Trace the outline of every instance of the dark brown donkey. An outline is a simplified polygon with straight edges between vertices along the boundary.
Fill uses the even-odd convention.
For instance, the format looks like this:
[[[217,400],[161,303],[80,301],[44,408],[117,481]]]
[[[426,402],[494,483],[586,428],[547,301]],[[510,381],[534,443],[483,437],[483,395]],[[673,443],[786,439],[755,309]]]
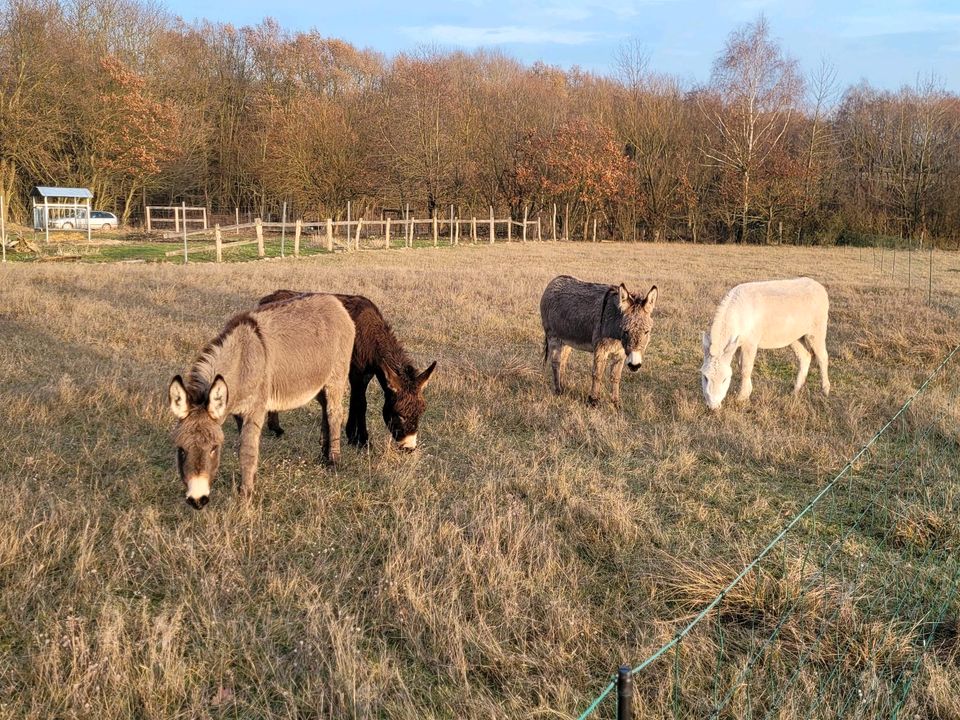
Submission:
[[[234,415],[240,432],[241,493],[251,494],[258,463],[260,432],[267,412],[297,408],[317,398],[323,407],[325,423],[324,445],[328,461],[333,465],[339,460],[342,399],[348,378],[355,326],[342,304],[328,295],[292,299],[234,316],[215,339],[205,346],[184,380],[179,374],[171,381],[168,391],[171,411],[178,420],[173,436],[177,449],[177,465],[188,503],[198,509],[206,505],[218,468],[223,438],[222,424],[228,415]]]
[[[384,392],[383,419],[392,436],[400,448],[413,451],[417,445],[418,423],[426,407],[422,391],[436,368],[436,360],[423,372],[417,371],[377,306],[365,296],[338,294],[333,296],[337,298],[354,321],[356,333],[349,373],[350,388],[351,392],[346,430],[348,442],[360,446],[366,445],[369,439],[366,421],[366,390],[373,377],[377,378]],[[297,297],[314,295],[287,290],[277,290],[259,301],[260,306]],[[284,432],[279,423],[278,413],[270,412],[267,419],[268,428],[279,437]]]

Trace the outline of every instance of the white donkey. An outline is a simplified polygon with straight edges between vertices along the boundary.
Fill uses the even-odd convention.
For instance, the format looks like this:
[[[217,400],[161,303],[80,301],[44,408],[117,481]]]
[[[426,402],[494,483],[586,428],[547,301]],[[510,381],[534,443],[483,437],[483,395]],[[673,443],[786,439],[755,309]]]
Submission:
[[[818,360],[823,393],[829,395],[828,356],[825,344],[829,304],[827,292],[821,284],[809,278],[797,278],[786,280],[764,281],[740,284],[729,291],[719,305],[709,332],[702,335],[704,359],[700,374],[705,402],[711,410],[718,410],[729,389],[732,375],[731,365],[735,352],[740,349],[741,381],[738,400],[747,401],[752,391],[751,376],[757,350],[791,346],[799,359],[799,368],[794,387],[794,394],[803,386],[810,366],[812,352]]]

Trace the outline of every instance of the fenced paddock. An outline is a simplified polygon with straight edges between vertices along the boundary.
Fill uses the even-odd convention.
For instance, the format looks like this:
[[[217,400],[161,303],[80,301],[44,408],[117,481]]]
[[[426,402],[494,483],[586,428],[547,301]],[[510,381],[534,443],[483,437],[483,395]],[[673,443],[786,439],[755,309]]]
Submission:
[[[0,489],[5,499],[0,534],[0,714],[13,717],[358,717],[577,718],[621,662],[637,666],[672,639],[781,531],[903,405],[956,344],[960,281],[948,253],[935,254],[934,298],[907,284],[899,253],[894,277],[854,250],[544,242],[435,250],[343,252],[286,262],[102,265],[6,264],[0,284]],[[893,706],[898,676],[911,678],[901,717],[952,717],[960,678],[952,632],[960,605],[951,598],[939,625],[930,598],[949,600],[959,452],[956,357],[834,487],[680,643],[634,676],[634,706],[650,717],[709,716],[715,700],[735,690],[719,716],[830,717],[857,686],[847,717]],[[175,474],[164,388],[233,313],[278,287],[365,293],[380,305],[419,366],[438,359],[415,455],[396,454],[384,440],[377,390],[370,390],[371,451],[347,450],[336,474],[319,468],[318,408],[286,412],[284,438],[263,437],[256,497],[248,507],[237,500],[236,432],[228,425],[221,477],[203,514],[186,507]],[[796,364],[788,350],[758,356],[753,403],[709,414],[699,398],[700,334],[725,288],[756,276],[813,274],[831,291],[831,397],[820,396],[815,370],[800,398],[788,395]],[[623,412],[586,406],[591,360],[580,352],[571,357],[570,395],[555,398],[544,367],[537,303],[545,282],[560,272],[642,288],[660,285],[657,318],[643,370],[623,378]],[[611,718],[616,702],[608,695],[594,717]]]

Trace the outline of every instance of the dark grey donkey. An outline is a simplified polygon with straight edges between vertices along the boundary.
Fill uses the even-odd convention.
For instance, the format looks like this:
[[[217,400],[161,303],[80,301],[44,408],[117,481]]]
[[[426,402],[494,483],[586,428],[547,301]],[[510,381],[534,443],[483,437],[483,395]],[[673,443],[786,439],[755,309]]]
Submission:
[[[632,295],[623,284],[616,286],[585,282],[570,276],[557,276],[546,286],[540,302],[541,319],[544,330],[544,362],[550,358],[556,394],[561,394],[564,389],[563,375],[571,347],[594,354],[593,375],[589,403],[598,404],[603,372],[609,358],[613,405],[620,407],[619,387],[624,363],[634,372],[640,369],[644,352],[648,344],[652,327],[652,313],[656,304],[658,290],[654,285],[645,296]]]
[[[316,295],[289,299],[234,316],[215,339],[206,345],[184,380],[179,374],[172,380],[168,391],[171,412],[179,419],[172,436],[177,447],[177,465],[188,503],[198,509],[206,505],[218,469],[223,438],[222,424],[228,415],[234,415],[240,432],[241,493],[252,494],[258,461],[261,429],[268,412],[294,409],[316,398],[322,405],[325,423],[324,450],[331,465],[339,461],[342,399],[347,383],[355,331],[354,323],[341,303],[334,296]]]

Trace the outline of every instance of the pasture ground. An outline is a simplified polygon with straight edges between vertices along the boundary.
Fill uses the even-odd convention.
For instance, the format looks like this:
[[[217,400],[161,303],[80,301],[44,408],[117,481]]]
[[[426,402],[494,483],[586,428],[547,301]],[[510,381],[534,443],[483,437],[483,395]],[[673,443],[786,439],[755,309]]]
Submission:
[[[566,718],[581,711],[620,662],[642,660],[729,580],[894,412],[957,341],[960,257],[937,252],[932,306],[924,289],[907,291],[905,264],[881,277],[867,250],[542,243],[344,254],[294,261],[216,265],[6,265],[0,276],[0,718],[363,717]],[[285,414],[286,437],[264,437],[255,498],[246,504],[234,494],[239,474],[235,452],[226,452],[210,505],[200,513],[185,505],[175,471],[165,387],[230,316],[278,287],[364,293],[380,305],[420,367],[437,358],[417,454],[401,455],[389,448],[379,416],[379,389],[371,385],[371,450],[347,449],[336,474],[319,467],[318,407]],[[789,349],[759,354],[752,405],[707,413],[699,397],[700,336],[724,291],[738,281],[800,274],[815,276],[831,291],[831,397],[822,398],[815,366],[800,397],[789,396],[795,363]],[[588,407],[589,357],[573,353],[569,395],[553,397],[542,355],[537,299],[547,280],[561,272],[661,291],[653,337],[640,374],[624,373],[623,410]],[[960,496],[956,368],[911,417],[918,428],[936,420],[944,463],[937,498]],[[958,652],[948,647],[924,662],[907,708],[923,717],[960,717]],[[653,718],[670,713],[670,662],[636,680],[643,708]],[[740,599],[757,622],[775,623],[778,587],[796,580],[786,571]],[[685,649],[689,686],[709,683],[716,649],[693,638]],[[923,517],[952,537],[955,515],[928,498]],[[909,632],[890,625],[877,644],[911,647]],[[744,620],[728,617],[728,653],[735,655]],[[863,621],[852,605],[837,632]],[[754,717],[748,705],[733,703],[729,717]],[[876,647],[856,647],[856,654],[875,658]],[[228,446],[236,447],[236,431],[227,423]],[[815,667],[803,679],[816,689]],[[795,665],[785,656],[778,673]]]

